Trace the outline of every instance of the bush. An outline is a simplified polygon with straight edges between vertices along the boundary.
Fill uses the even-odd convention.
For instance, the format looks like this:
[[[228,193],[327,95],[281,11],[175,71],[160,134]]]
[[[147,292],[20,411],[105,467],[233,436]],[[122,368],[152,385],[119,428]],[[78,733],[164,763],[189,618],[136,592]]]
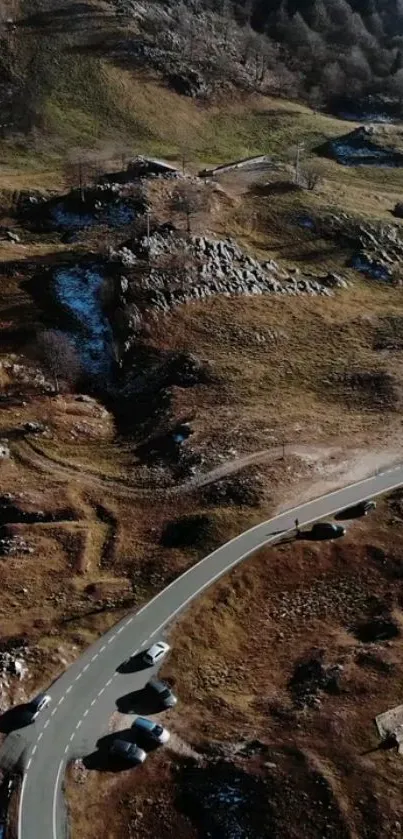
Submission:
[[[212,534],[212,521],[210,517],[206,515],[195,515],[191,516],[185,516],[181,518],[167,523],[162,531],[161,541],[164,547],[181,548],[202,545],[209,541]]]

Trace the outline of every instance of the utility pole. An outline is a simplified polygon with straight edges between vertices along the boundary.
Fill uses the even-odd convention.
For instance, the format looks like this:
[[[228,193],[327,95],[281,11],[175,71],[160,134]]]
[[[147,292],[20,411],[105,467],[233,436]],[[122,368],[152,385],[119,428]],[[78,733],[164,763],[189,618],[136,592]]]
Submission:
[[[84,190],[83,169],[83,165],[81,161],[79,161],[78,164],[78,175],[79,183],[80,197],[82,204],[84,201]]]
[[[147,231],[146,235],[147,243],[147,257],[149,261],[150,259],[150,221],[151,211],[149,207],[147,207],[146,212],[146,217]]]
[[[297,146],[296,156],[295,175],[294,181],[298,186],[300,183],[300,166],[301,152],[304,150],[305,146],[303,142],[299,142]]]
[[[149,249],[150,241],[150,210],[148,207],[146,211],[147,229],[147,246]]]

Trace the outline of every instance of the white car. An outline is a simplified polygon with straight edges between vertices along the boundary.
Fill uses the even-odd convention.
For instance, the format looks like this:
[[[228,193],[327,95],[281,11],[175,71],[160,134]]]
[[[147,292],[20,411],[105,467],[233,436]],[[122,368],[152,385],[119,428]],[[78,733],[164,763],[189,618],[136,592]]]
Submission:
[[[44,694],[40,694],[32,700],[29,704],[29,711],[31,715],[31,719],[33,722],[37,718],[41,711],[45,710],[51,702],[51,696]]]
[[[132,727],[138,736],[144,740],[162,745],[167,743],[170,738],[170,734],[169,731],[159,724],[154,722],[153,721],[143,717],[137,717],[132,726]]]
[[[170,650],[170,646],[166,642],[158,641],[143,653],[143,661],[149,666],[154,666],[162,661]]]

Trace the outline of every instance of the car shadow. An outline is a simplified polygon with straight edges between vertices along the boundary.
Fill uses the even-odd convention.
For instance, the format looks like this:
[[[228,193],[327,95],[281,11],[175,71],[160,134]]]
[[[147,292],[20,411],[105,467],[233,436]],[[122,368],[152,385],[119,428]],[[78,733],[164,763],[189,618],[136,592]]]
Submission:
[[[18,729],[26,727],[33,722],[32,715],[32,711],[30,712],[28,703],[25,703],[11,708],[4,712],[0,717],[0,732],[8,734]]]
[[[151,692],[146,687],[140,690],[131,692],[122,696],[117,699],[116,704],[117,710],[123,714],[132,714],[142,715],[155,714],[162,710],[157,696],[153,696]]]
[[[316,541],[320,542],[327,541],[333,541],[338,538],[336,535],[325,535],[327,536],[317,535],[314,534],[310,531],[301,531],[294,537],[298,540],[307,541]]]
[[[347,510],[338,512],[334,515],[334,519],[338,521],[346,521],[355,519],[363,517],[364,515],[361,511]]]
[[[123,662],[116,668],[116,671],[121,674],[126,674],[130,673],[139,672],[148,668],[148,665],[144,661],[142,657],[142,653],[140,653]]]
[[[316,538],[312,536],[310,531],[298,531],[295,536],[295,539],[299,541],[310,540],[314,539]]]

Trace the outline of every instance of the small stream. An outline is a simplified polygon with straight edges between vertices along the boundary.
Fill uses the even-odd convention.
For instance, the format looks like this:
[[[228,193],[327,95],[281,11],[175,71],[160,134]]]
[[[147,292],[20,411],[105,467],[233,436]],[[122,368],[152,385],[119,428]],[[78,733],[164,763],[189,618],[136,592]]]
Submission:
[[[113,342],[113,335],[111,327],[102,306],[101,290],[105,279],[101,271],[95,268],[87,268],[76,266],[56,270],[54,276],[54,292],[59,302],[74,320],[78,328],[74,332],[70,330],[70,335],[77,349],[83,373],[96,383],[102,384],[103,388],[111,381],[114,365]]]

